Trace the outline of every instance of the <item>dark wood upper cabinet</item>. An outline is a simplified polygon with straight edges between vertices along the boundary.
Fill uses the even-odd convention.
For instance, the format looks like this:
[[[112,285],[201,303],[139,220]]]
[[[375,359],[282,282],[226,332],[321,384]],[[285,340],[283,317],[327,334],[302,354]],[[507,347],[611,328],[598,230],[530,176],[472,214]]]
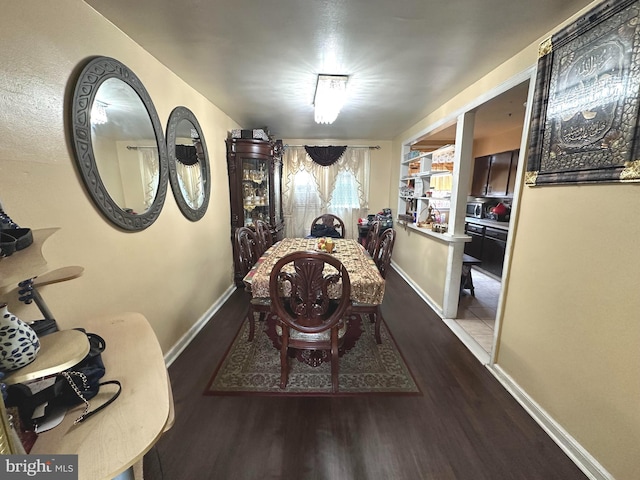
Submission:
[[[515,173],[518,160],[519,150],[514,150],[475,158],[474,170],[470,195],[480,197],[503,197],[513,195],[513,187],[515,183]]]
[[[233,242],[236,229],[242,226],[252,226],[255,220],[263,220],[269,224],[274,241],[281,240],[284,235],[284,225],[282,209],[281,192],[282,159],[283,149],[281,140],[271,141],[247,138],[227,138],[226,143],[230,198],[231,222],[231,238]],[[242,286],[242,277],[235,253],[234,252],[235,280],[237,286]]]
[[[501,197],[506,196],[511,162],[512,152],[509,151],[496,154],[491,156],[491,162],[490,166],[486,192],[487,196],[497,196]]]
[[[486,192],[491,158],[491,156],[476,157],[475,160],[471,191],[471,195],[479,197],[486,196]]]
[[[514,150],[512,153],[511,165],[510,170],[508,183],[507,188],[507,196],[512,196],[514,195],[517,170],[518,163],[519,159],[519,150]]]

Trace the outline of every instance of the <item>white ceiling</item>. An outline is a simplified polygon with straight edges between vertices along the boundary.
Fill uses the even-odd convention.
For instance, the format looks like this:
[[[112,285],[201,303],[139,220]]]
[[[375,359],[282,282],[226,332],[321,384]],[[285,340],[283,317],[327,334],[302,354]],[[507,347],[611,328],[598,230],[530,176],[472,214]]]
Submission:
[[[261,1],[236,0],[84,0],[244,128],[267,127],[276,138],[367,140],[391,139],[423,118],[444,100],[450,98],[591,2],[587,0],[282,0]],[[338,119],[331,125],[317,125],[313,119],[313,100],[316,78],[319,73],[350,75],[349,96]]]

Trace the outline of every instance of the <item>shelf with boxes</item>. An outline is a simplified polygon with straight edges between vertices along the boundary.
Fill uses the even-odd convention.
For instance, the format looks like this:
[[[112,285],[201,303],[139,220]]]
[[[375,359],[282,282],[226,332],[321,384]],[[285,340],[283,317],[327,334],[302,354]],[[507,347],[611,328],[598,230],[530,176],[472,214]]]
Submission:
[[[428,152],[423,152],[412,150],[406,153],[401,162],[399,193],[398,220],[409,223],[434,222],[441,224],[447,224],[449,210],[453,176],[452,177],[455,150],[453,145],[447,145],[436,150]]]

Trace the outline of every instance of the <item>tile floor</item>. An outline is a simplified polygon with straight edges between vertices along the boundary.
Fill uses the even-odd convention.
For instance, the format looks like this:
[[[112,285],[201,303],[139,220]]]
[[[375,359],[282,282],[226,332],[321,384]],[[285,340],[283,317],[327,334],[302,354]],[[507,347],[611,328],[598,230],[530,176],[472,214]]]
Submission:
[[[501,286],[500,281],[489,275],[474,267],[472,271],[473,282],[475,289],[475,297],[470,294],[469,290],[465,290],[460,299],[456,321],[486,352],[491,353],[497,307]]]

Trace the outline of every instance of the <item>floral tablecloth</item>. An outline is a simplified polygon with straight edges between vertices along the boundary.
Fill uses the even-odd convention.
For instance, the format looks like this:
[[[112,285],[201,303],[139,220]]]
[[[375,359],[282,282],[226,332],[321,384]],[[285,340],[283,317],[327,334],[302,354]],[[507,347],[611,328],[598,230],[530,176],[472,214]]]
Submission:
[[[378,270],[373,260],[364,249],[356,240],[348,239],[334,239],[335,245],[333,255],[343,263],[349,275],[351,283],[351,299],[357,302],[371,304],[380,304],[384,296],[385,282]],[[254,298],[269,298],[269,279],[272,268],[278,260],[287,254],[298,251],[313,250],[317,249],[318,238],[286,238],[269,248],[245,277],[244,282],[250,289]]]

